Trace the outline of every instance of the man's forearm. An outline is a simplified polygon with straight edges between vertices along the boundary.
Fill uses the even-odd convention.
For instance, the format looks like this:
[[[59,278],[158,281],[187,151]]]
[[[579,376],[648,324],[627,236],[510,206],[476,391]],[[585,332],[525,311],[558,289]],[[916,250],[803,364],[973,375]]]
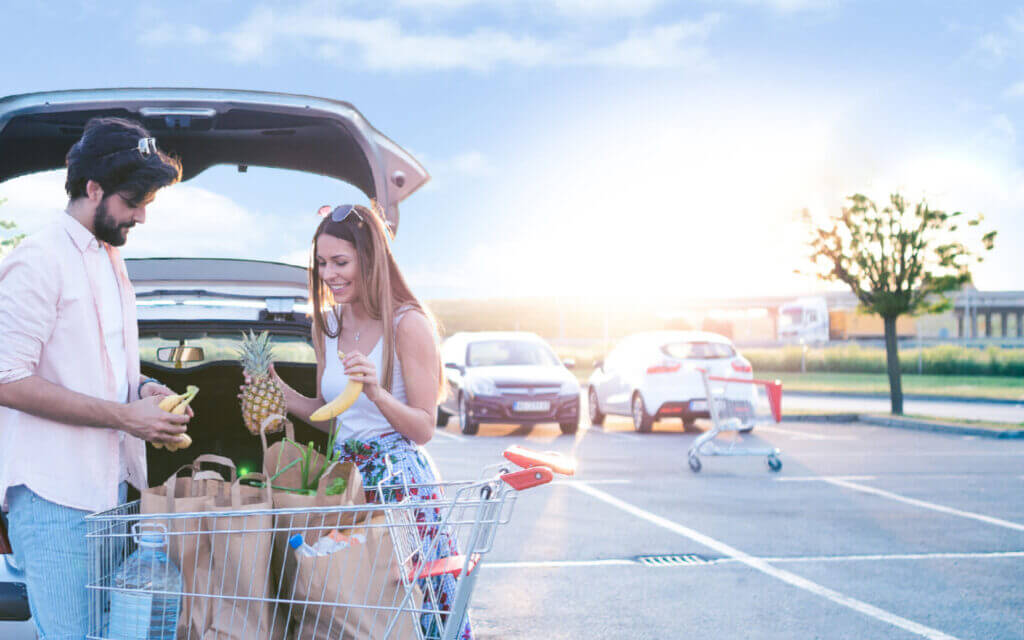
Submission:
[[[0,384],[0,405],[50,420],[67,424],[105,428],[121,429],[124,423],[123,410],[125,405],[96,398],[67,389],[36,375],[32,375],[17,381]]]

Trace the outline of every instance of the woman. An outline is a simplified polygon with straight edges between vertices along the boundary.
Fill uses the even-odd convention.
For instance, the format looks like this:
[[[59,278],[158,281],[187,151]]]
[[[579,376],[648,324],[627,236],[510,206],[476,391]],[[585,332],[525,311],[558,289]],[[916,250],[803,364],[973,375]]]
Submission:
[[[427,311],[412,293],[400,271],[389,246],[390,232],[378,211],[358,205],[343,205],[326,214],[315,233],[309,274],[313,321],[312,332],[317,361],[318,398],[305,397],[279,380],[283,389],[288,412],[329,433],[338,431],[333,446],[342,461],[352,461],[361,469],[364,485],[371,488],[387,478],[386,456],[403,481],[413,484],[435,484],[439,479],[426,453],[419,446],[429,441],[434,433],[437,405],[443,382],[437,334]],[[309,415],[343,391],[349,380],[363,383],[362,394],[336,421],[312,422]],[[439,527],[424,527],[428,561],[458,553],[455,542]],[[449,609],[454,598],[455,582],[450,576],[432,579],[443,609]],[[441,520],[436,509],[424,509],[416,515],[424,524]],[[460,638],[471,639],[468,617]],[[410,497],[424,500],[433,496],[419,495]]]

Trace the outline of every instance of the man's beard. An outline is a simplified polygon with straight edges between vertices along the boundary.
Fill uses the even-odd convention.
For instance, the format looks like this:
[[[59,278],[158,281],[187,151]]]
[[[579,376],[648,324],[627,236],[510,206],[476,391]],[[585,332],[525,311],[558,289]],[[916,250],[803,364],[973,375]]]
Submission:
[[[106,198],[103,198],[97,208],[94,219],[94,234],[98,239],[116,247],[124,245],[127,238],[127,230],[134,226],[134,222],[124,224],[120,224],[110,215],[106,205]]]

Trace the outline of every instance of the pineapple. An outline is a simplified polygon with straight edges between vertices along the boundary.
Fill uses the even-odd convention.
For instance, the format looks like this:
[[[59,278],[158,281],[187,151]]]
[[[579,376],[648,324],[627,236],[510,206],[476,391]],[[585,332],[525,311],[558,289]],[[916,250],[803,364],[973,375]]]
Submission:
[[[280,385],[270,376],[269,369],[273,356],[269,333],[265,331],[257,337],[251,330],[247,336],[243,331],[239,357],[245,374],[250,377],[250,384],[246,385],[242,393],[241,404],[242,415],[247,429],[254,434],[259,434],[260,426],[267,417],[276,414],[285,416],[285,399]],[[286,420],[278,420],[267,426],[266,432],[271,433],[281,430],[285,425]]]

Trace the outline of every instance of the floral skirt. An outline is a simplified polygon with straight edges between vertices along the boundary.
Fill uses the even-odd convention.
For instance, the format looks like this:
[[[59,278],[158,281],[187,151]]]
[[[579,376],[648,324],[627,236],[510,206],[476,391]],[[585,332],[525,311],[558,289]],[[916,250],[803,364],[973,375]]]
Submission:
[[[368,502],[378,502],[379,496],[376,487],[383,481],[387,483],[433,484],[439,481],[432,465],[422,449],[396,431],[366,440],[349,439],[335,442],[335,451],[339,454],[341,462],[354,462],[361,472],[364,486],[368,488],[366,495]],[[430,524],[440,522],[442,518],[438,508],[426,508],[417,511],[416,515],[423,541],[423,548],[427,562],[458,554],[457,542],[448,528]],[[451,575],[420,579],[420,589],[428,589],[425,583],[429,580],[443,611],[449,610],[455,598],[456,582]],[[426,638],[440,638],[440,632],[434,623],[434,616],[424,615],[422,619]],[[413,487],[408,498],[414,500],[436,500],[442,497],[435,492],[426,494]],[[385,502],[397,502],[406,498],[402,490],[389,490],[385,496]],[[473,640],[468,614],[459,638],[463,640]],[[397,480],[388,480],[386,457],[390,462],[394,472],[401,474]]]

